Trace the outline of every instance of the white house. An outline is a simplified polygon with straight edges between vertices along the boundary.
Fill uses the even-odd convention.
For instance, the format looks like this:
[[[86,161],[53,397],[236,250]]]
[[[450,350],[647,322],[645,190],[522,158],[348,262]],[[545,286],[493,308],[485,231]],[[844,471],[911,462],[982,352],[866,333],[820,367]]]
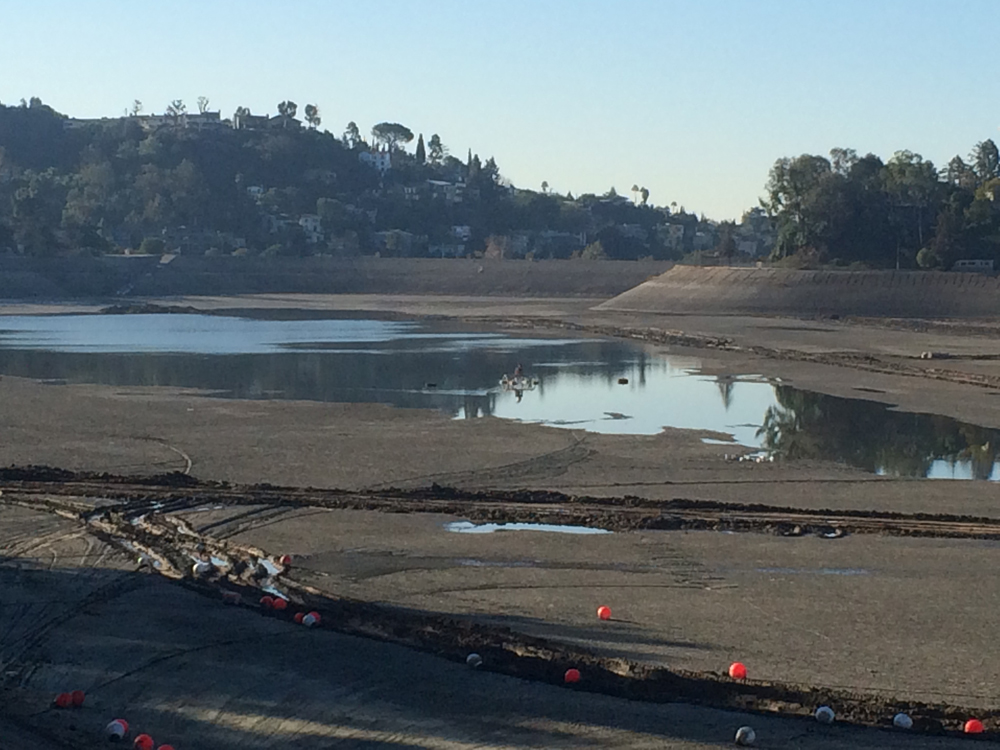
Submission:
[[[304,230],[308,244],[316,244],[323,241],[324,237],[322,230],[320,217],[315,214],[303,214],[298,220],[298,224]]]
[[[470,241],[472,236],[472,228],[468,225],[453,225],[450,230],[450,235],[454,238],[466,242]]]
[[[381,175],[391,169],[391,155],[388,149],[382,149],[373,152],[367,151],[359,153],[359,160],[369,166],[376,169]]]

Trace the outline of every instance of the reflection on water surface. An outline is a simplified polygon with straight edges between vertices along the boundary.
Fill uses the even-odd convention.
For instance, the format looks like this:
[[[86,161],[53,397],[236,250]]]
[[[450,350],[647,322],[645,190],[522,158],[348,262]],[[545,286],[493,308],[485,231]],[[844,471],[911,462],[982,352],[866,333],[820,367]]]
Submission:
[[[618,434],[656,434],[666,427],[712,431],[711,442],[729,434],[737,445],[773,452],[783,459],[819,458],[838,461],[870,472],[897,476],[998,479],[997,432],[942,417],[899,413],[875,402],[829,397],[770,382],[751,375],[709,377],[698,373],[698,360],[652,354],[638,344],[614,340],[525,337],[422,322],[339,319],[268,320],[208,315],[129,315],[11,316],[0,320],[0,373],[54,382],[195,388],[223,397],[383,403],[401,407],[440,409],[458,418],[498,417],[567,428]],[[500,388],[501,375],[512,374],[518,362],[538,385],[529,391]]]

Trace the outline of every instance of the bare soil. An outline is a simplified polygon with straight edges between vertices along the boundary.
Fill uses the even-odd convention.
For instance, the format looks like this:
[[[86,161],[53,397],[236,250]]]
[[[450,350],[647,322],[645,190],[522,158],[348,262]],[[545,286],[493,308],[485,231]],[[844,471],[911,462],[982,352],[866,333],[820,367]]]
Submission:
[[[367,405],[232,401],[194,392],[44,384],[6,377],[0,380],[0,465],[21,467],[0,473],[0,676],[5,702],[0,727],[41,747],[89,747],[105,720],[125,711],[183,747],[525,747],[714,747],[730,741],[739,724],[752,724],[767,747],[936,747],[958,742],[948,737],[972,713],[1000,730],[993,618],[997,602],[995,559],[1000,494],[993,483],[887,479],[829,462],[739,464],[724,460],[725,446],[705,445],[699,433],[671,429],[657,436],[608,436],[486,419],[455,421],[437,413]],[[1000,428],[998,345],[992,337],[932,324],[912,329],[879,321],[673,316],[593,312],[590,300],[269,296],[154,301],[200,309],[303,309],[460,318],[466,321],[642,339],[655,350],[691,355],[709,372],[760,373],[833,395],[853,395]],[[519,531],[471,536],[444,531],[443,524],[458,520],[592,525],[617,532],[597,537]],[[54,692],[84,686],[94,702],[76,714],[48,708]],[[295,604],[286,614],[259,610],[261,587],[273,584]],[[206,579],[193,579],[190,562],[205,551],[231,563]],[[272,580],[254,575],[257,560],[288,553],[294,563]],[[884,731],[896,709],[913,714],[921,738]],[[805,716],[822,702],[835,706],[841,726],[823,729]],[[311,632],[287,620],[307,608],[323,612],[322,628]],[[736,658],[747,663],[752,679],[740,684],[723,675]],[[460,663],[471,649],[484,656],[484,671],[470,671]],[[562,673],[572,665],[585,674],[577,688],[563,687]],[[135,572],[139,550],[159,561],[159,569]],[[597,604],[612,606],[610,623],[596,621]],[[921,351],[949,352],[949,359],[919,360]],[[239,605],[224,606],[223,590],[237,594]]]

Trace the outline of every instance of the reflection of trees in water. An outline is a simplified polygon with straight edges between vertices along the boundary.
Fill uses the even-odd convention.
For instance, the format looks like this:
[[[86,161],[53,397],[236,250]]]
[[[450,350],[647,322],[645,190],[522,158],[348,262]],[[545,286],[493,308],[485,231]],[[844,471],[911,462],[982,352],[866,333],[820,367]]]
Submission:
[[[274,398],[340,402],[382,402],[406,408],[437,408],[456,415],[494,414],[499,380],[504,372],[511,373],[518,361],[523,362],[527,374],[541,377],[542,382],[531,397],[542,398],[546,379],[556,380],[563,372],[613,381],[633,368],[637,349],[614,341],[583,341],[566,344],[522,345],[515,339],[481,345],[433,349],[441,342],[402,340],[391,342],[350,344],[355,351],[308,352],[291,349],[280,353],[233,355],[90,353],[0,349],[0,373],[37,379],[121,386],[155,386],[202,389],[226,396],[251,399]],[[552,370],[535,370],[531,363],[557,363],[569,361],[590,363]],[[645,357],[638,368],[644,375]]]
[[[792,459],[811,458],[835,460],[870,471],[899,476],[927,477],[934,461],[969,462],[975,479],[989,479],[998,458],[998,432],[940,416],[895,412],[883,405],[867,401],[840,398],[802,391],[785,386],[775,386],[775,394],[779,405],[768,409],[758,434],[763,440],[763,447]]]
[[[732,401],[735,381],[733,376],[725,375],[720,375],[716,377],[716,385],[719,391],[725,411],[729,411]]]

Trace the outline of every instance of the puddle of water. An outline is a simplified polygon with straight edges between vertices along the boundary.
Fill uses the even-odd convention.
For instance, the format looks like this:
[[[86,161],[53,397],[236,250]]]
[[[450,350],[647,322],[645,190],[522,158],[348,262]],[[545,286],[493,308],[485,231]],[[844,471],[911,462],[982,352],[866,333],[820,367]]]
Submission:
[[[829,397],[804,391],[753,374],[704,376],[698,360],[654,354],[637,343],[616,340],[548,339],[460,329],[457,325],[350,319],[277,320],[201,315],[71,315],[63,316],[12,316],[0,319],[0,374],[117,386],[157,386],[198,389],[217,397],[384,403],[406,408],[435,408],[461,419],[494,417],[562,428],[613,434],[656,434],[666,427],[732,434],[732,444],[710,438],[705,443],[738,447],[783,460],[826,459],[885,476],[1000,480],[1000,432],[930,415],[901,414],[877,402]],[[540,381],[531,391],[504,389],[498,381],[521,361],[527,376]]]
[[[609,534],[614,533],[609,530],[578,526],[526,523],[491,523],[477,524],[465,521],[446,523],[444,528],[449,532],[475,534],[484,534],[505,531],[529,531],[584,535]]]

